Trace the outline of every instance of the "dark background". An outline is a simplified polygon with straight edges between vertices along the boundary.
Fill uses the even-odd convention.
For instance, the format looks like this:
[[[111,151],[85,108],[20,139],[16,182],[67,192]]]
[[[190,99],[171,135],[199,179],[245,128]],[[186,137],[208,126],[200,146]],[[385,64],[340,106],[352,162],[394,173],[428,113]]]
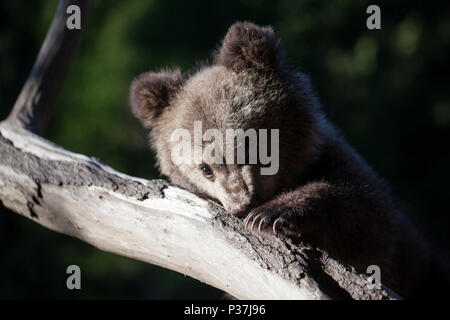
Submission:
[[[133,77],[142,72],[167,66],[179,66],[185,71],[190,69],[196,61],[207,59],[233,22],[245,19],[260,24],[271,24],[284,41],[289,57],[310,76],[330,118],[340,127],[349,141],[392,186],[415,220],[435,243],[447,251],[450,247],[449,223],[450,133],[450,1],[387,1],[378,3],[354,0],[322,1],[305,0],[179,1],[153,0],[129,0],[125,1],[95,1],[81,48],[58,100],[46,137],[72,151],[98,157],[119,171],[149,179],[158,177],[152,153],[146,149],[145,133],[138,122],[131,116],[128,105],[128,87]],[[182,275],[150,265],[102,252],[78,240],[52,232],[20,216],[0,208],[0,298],[126,298],[172,299],[177,298],[222,298],[221,292]],[[9,1],[0,3],[0,119],[6,117],[31,69],[57,5],[57,1]],[[78,264],[82,271],[82,291],[66,290],[66,266]],[[371,31],[366,28],[366,7],[371,4],[379,4],[382,14],[382,30]]]

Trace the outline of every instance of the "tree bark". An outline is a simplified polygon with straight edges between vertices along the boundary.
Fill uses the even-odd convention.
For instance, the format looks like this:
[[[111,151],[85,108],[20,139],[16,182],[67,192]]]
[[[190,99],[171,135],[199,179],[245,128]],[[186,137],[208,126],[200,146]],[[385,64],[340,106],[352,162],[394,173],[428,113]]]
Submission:
[[[264,237],[253,235],[243,228],[242,220],[227,214],[215,204],[169,184],[162,180],[149,181],[128,176],[114,170],[96,159],[69,152],[22,128],[3,122],[0,126],[0,199],[4,206],[48,228],[77,238],[106,251],[129,257],[177,271],[207,283],[241,299],[387,299],[395,297],[384,289],[369,289],[367,277],[331,258],[323,251],[302,243],[295,244],[292,240],[268,235]]]
[[[296,243],[290,238],[253,235],[243,228],[242,220],[227,214],[213,202],[173,186],[162,180],[149,181],[119,173],[97,159],[69,152],[37,135],[45,125],[45,120],[58,93],[79,45],[86,22],[82,22],[82,30],[75,34],[65,28],[66,8],[69,2],[80,6],[85,21],[91,1],[71,1],[61,0],[48,34],[31,73],[8,119],[0,124],[0,201],[6,207],[50,229],[77,238],[103,250],[154,264],[183,273],[220,289],[239,299],[394,299],[399,298],[385,287],[368,289],[368,277],[330,257],[326,252],[304,243]]]

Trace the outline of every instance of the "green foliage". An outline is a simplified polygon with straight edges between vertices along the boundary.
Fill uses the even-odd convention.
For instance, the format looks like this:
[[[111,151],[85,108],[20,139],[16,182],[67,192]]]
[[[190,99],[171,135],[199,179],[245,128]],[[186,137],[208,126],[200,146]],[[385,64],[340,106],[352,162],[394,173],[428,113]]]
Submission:
[[[128,86],[135,75],[147,70],[179,65],[186,72],[198,61],[207,60],[230,25],[237,20],[250,20],[256,23],[273,25],[282,38],[292,62],[309,75],[329,117],[340,127],[347,138],[392,186],[418,222],[429,232],[430,237],[448,249],[450,237],[447,231],[450,221],[447,202],[449,198],[450,156],[448,141],[450,137],[450,9],[448,1],[433,1],[430,5],[420,1],[391,1],[380,4],[382,15],[382,30],[370,31],[366,28],[366,8],[370,3],[360,0],[316,1],[283,0],[197,1],[130,0],[126,1],[95,1],[81,49],[72,67],[56,107],[46,137],[70,150],[98,157],[113,167],[130,174],[148,178],[158,177],[151,152],[147,150],[144,131],[130,113],[128,105]],[[15,215],[5,213],[0,215],[0,298],[171,298],[220,297],[221,293],[190,279],[166,270],[102,252],[74,239],[54,233]],[[10,1],[0,3],[0,114],[3,119],[8,113],[31,68],[57,5],[57,1]],[[65,269],[70,264],[79,264],[83,273],[83,289],[77,293],[65,289]]]

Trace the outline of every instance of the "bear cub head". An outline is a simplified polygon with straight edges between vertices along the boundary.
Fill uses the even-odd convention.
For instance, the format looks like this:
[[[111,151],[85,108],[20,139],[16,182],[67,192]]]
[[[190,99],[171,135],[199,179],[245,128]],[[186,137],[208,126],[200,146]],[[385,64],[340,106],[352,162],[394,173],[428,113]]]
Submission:
[[[272,199],[280,192],[293,188],[304,168],[313,157],[318,138],[317,125],[320,121],[316,102],[307,78],[286,63],[281,42],[270,27],[261,27],[249,22],[237,22],[230,27],[219,49],[215,52],[212,64],[201,68],[189,76],[185,76],[177,69],[143,73],[134,80],[130,89],[130,103],[133,113],[150,132],[149,139],[156,156],[161,173],[169,178],[171,182],[193,192],[219,201],[230,214],[244,215],[252,208]],[[241,159],[238,150],[244,150]]]

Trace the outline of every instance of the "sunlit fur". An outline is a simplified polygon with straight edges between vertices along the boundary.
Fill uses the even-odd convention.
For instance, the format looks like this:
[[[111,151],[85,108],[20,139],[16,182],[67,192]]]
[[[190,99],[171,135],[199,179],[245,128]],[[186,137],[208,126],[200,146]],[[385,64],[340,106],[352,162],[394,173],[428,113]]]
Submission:
[[[248,22],[240,22],[231,26],[220,47],[214,56],[214,64],[201,68],[191,76],[184,78],[178,70],[146,73],[135,79],[131,87],[130,102],[134,113],[150,131],[151,146],[155,150],[160,171],[174,183],[191,191],[219,201],[229,213],[247,216],[243,223],[254,232],[276,232],[303,239],[328,250],[331,254],[365,272],[367,267],[374,264],[381,267],[381,281],[405,297],[413,298],[429,291],[438,292],[437,286],[444,285],[443,265],[393,200],[388,188],[367,164],[347,143],[324,115],[306,77],[286,62],[281,42],[270,27],[260,27]],[[214,172],[213,178],[206,178],[197,164],[175,165],[171,160],[171,151],[175,145],[169,138],[175,129],[184,128],[193,133],[194,121],[202,121],[203,131],[211,128],[220,130],[224,135],[227,128],[280,129],[280,169],[276,175],[262,177],[258,165],[216,164],[208,163]]]

